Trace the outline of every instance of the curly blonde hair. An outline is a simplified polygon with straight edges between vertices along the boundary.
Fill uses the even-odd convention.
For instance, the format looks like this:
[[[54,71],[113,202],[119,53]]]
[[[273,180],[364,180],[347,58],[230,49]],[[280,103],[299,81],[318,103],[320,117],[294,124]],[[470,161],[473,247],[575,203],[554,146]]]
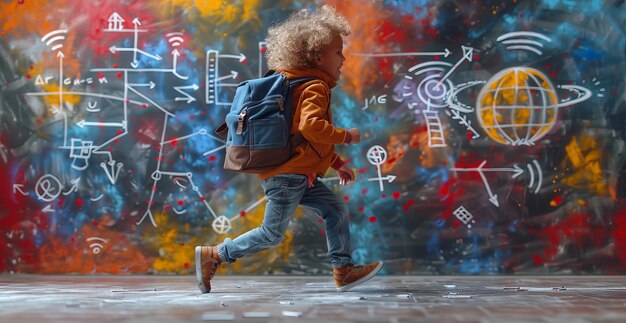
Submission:
[[[267,50],[266,55],[268,67],[273,70],[302,69],[314,67],[314,61],[317,54],[330,44],[335,36],[348,36],[352,30],[344,16],[340,14],[332,7],[324,5],[318,10],[311,12],[304,9],[294,13],[285,21],[269,29],[266,41]]]

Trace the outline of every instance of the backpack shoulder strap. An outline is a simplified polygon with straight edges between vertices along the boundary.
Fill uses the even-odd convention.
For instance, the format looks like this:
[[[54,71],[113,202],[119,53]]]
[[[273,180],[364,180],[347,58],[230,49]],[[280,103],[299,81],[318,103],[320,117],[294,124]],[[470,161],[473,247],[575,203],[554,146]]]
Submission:
[[[319,79],[311,77],[302,77],[300,78],[296,78],[290,79],[288,80],[289,86],[293,88],[295,86],[300,84],[309,82],[310,81],[319,80]]]
[[[289,80],[289,87],[292,91],[294,87],[300,84],[304,84],[304,88],[305,88],[313,84],[320,83],[324,83],[321,79],[310,77],[305,77],[301,78],[295,78]],[[307,141],[305,137],[298,130],[291,139],[292,147],[296,147],[302,144]],[[295,113],[296,109],[292,109],[292,113]]]

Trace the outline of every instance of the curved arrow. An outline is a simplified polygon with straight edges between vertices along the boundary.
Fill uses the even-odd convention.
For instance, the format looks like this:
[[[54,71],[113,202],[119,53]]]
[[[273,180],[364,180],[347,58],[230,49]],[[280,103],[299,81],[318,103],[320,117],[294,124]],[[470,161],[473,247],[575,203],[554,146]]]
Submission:
[[[31,193],[27,192],[25,192],[22,190],[23,184],[14,184],[13,187],[13,193],[15,194],[16,190],[17,191],[22,194],[22,195],[27,196]]]
[[[66,196],[73,192],[77,192],[78,190],[78,185],[80,181],[81,177],[79,177],[77,178],[72,180],[71,183],[74,185],[68,190],[62,194]]]

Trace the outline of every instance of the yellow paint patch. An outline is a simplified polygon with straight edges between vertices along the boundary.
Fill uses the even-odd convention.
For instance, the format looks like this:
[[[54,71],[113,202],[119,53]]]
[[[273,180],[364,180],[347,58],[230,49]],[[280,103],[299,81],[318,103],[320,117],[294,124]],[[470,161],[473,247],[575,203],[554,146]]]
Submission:
[[[42,96],[47,104],[48,109],[53,109],[52,105],[58,107],[61,99],[59,94],[51,95]],[[81,96],[75,95],[63,94],[62,98],[64,103],[66,103],[74,105],[78,104],[81,100]],[[59,84],[49,83],[51,84],[47,84],[41,85],[43,92],[50,92],[59,93]],[[63,91],[69,91],[64,88]]]
[[[156,239],[156,244],[155,248],[158,248],[160,257],[155,260],[153,266],[154,271],[158,273],[166,273],[189,274],[195,272],[194,259],[195,246],[202,244],[198,236],[190,236],[189,225],[184,225],[181,233],[178,223],[172,222],[171,224],[166,213],[162,212],[156,212],[153,215],[158,226],[156,228],[156,233],[150,230],[147,231],[144,239]],[[201,237],[209,236],[202,234]]]
[[[566,147],[567,156],[562,163],[564,168],[571,164],[571,174],[564,176],[561,181],[564,184],[577,189],[585,189],[600,195],[609,195],[608,180],[603,174],[605,173],[602,167],[602,145],[599,145],[596,139],[590,134],[584,133],[574,138]]]

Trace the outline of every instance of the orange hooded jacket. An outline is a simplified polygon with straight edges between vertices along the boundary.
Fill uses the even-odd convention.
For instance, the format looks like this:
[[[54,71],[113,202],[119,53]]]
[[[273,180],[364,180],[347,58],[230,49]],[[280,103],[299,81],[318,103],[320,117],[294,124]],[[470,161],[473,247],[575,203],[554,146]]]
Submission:
[[[301,132],[306,141],[295,148],[295,154],[289,161],[275,169],[258,175],[262,180],[278,174],[292,174],[315,175],[323,177],[331,165],[336,169],[344,163],[334,151],[334,144],[345,143],[348,135],[345,129],[334,127],[332,121],[332,111],[330,107],[331,89],[336,85],[336,81],[328,74],[318,69],[313,68],[302,70],[288,70],[278,71],[290,79],[300,77],[312,77],[320,80],[306,82],[298,85],[293,89],[292,100],[292,105],[295,109],[291,131],[291,135]]]

